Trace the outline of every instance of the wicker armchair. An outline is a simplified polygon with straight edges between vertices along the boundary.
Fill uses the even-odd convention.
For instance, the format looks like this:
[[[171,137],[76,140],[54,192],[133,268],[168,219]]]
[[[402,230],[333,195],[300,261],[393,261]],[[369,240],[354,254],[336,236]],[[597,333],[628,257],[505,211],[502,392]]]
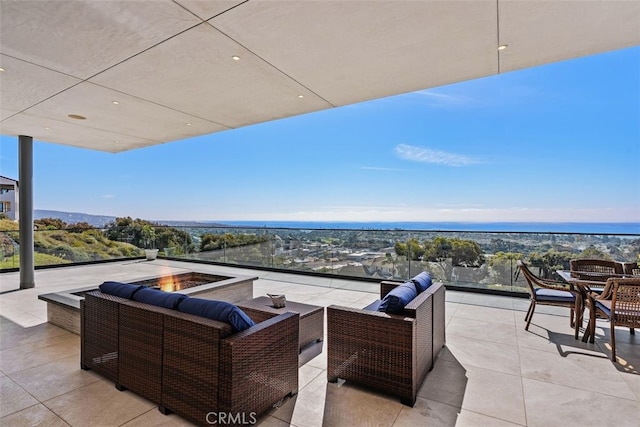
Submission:
[[[415,404],[417,393],[427,373],[433,366],[434,359],[445,343],[445,289],[443,283],[435,283],[426,290],[413,299],[405,308],[403,315],[388,314],[376,311],[336,306],[327,306],[327,351],[328,355],[327,376],[329,382],[335,382],[340,378],[383,392],[399,396],[403,404],[410,406]],[[384,281],[380,283],[381,300],[392,289],[400,283]]]
[[[519,270],[523,275],[527,283],[530,294],[530,305],[525,318],[526,323],[525,330],[528,330],[537,304],[544,305],[566,307],[570,309],[570,324],[575,330],[575,337],[578,337],[579,328],[582,323],[583,308],[582,303],[582,299],[579,291],[575,289],[573,285],[541,278],[532,273],[525,263],[519,259],[517,265]]]
[[[631,335],[635,335],[635,328],[640,328],[640,278],[611,278],[607,280],[605,289],[602,295],[593,293],[589,294],[589,301],[590,317],[589,321],[590,337],[590,342],[594,342],[596,316],[608,319],[610,323],[611,359],[616,361],[615,332],[615,326],[629,327]],[[610,295],[611,299],[606,299],[603,295]]]

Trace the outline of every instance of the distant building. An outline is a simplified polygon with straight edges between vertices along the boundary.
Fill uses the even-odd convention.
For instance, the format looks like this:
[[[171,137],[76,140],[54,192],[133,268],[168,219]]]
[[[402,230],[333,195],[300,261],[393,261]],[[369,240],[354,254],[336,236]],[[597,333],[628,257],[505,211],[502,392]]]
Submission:
[[[339,270],[339,274],[349,276],[361,277],[366,276],[366,271],[361,263],[348,263],[348,265],[344,267]]]
[[[374,259],[378,257],[384,256],[386,254],[379,252],[357,252],[355,253],[350,253],[345,257],[349,260],[361,262],[366,259]]]
[[[383,257],[378,257],[365,264],[365,267],[368,268],[369,275],[376,275],[380,277],[390,278],[394,276],[395,273],[394,268],[395,266],[390,262],[388,258],[381,256]]]
[[[10,219],[16,221],[18,218],[18,213],[19,191],[18,181],[4,176],[0,176],[0,214],[4,214]]]
[[[355,253],[351,253],[346,256],[347,260],[361,261],[365,259],[366,255],[366,253],[362,252],[359,252]]]

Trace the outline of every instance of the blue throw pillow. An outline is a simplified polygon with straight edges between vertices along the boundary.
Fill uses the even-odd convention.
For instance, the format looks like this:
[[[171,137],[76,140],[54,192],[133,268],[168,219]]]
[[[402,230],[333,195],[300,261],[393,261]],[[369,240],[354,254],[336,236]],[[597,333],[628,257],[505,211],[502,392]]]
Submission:
[[[177,309],[178,305],[186,299],[187,299],[187,295],[175,293],[166,292],[156,289],[146,287],[138,291],[133,296],[133,300],[138,302],[171,309]]]
[[[417,296],[416,286],[410,280],[396,287],[387,294],[383,299],[377,311],[393,314],[402,314],[405,306]]]
[[[107,281],[98,286],[100,291],[106,294],[117,296],[122,298],[131,299],[134,294],[145,286],[141,285],[136,285],[111,281]]]
[[[181,312],[191,314],[223,322],[230,324],[235,332],[242,331],[256,324],[252,319],[247,316],[243,311],[233,304],[223,301],[209,300],[198,298],[188,298],[181,303],[177,309]]]
[[[426,272],[422,272],[416,276],[412,279],[411,279],[415,286],[418,294],[424,291],[432,285],[432,279],[430,273]]]
[[[363,310],[368,311],[379,311],[379,307],[382,302],[381,300],[377,300],[363,308]]]

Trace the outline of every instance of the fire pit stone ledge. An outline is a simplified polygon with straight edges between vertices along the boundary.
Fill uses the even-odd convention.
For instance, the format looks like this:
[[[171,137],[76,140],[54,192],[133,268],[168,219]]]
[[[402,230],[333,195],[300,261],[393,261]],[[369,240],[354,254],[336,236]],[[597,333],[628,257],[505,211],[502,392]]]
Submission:
[[[253,281],[258,279],[258,277],[236,275],[232,276],[212,273],[194,272],[187,272],[170,275],[156,276],[139,279],[127,280],[126,283],[139,284],[167,290],[171,281],[179,286],[172,286],[171,291],[179,292],[194,297],[220,300],[235,303],[253,298]],[[80,336],[80,301],[84,299],[84,294],[99,289],[97,285],[76,289],[39,295],[39,299],[47,302],[47,316],[48,322]]]

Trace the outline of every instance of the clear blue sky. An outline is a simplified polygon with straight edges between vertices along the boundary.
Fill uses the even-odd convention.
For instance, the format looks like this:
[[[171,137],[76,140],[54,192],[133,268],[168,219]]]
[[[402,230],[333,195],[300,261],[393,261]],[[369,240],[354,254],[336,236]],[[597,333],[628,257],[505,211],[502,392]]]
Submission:
[[[544,221],[597,222],[640,221],[640,46],[402,95],[117,154],[105,153],[34,141],[34,208],[160,220],[405,221]],[[18,179],[17,138],[1,136],[0,175]]]

